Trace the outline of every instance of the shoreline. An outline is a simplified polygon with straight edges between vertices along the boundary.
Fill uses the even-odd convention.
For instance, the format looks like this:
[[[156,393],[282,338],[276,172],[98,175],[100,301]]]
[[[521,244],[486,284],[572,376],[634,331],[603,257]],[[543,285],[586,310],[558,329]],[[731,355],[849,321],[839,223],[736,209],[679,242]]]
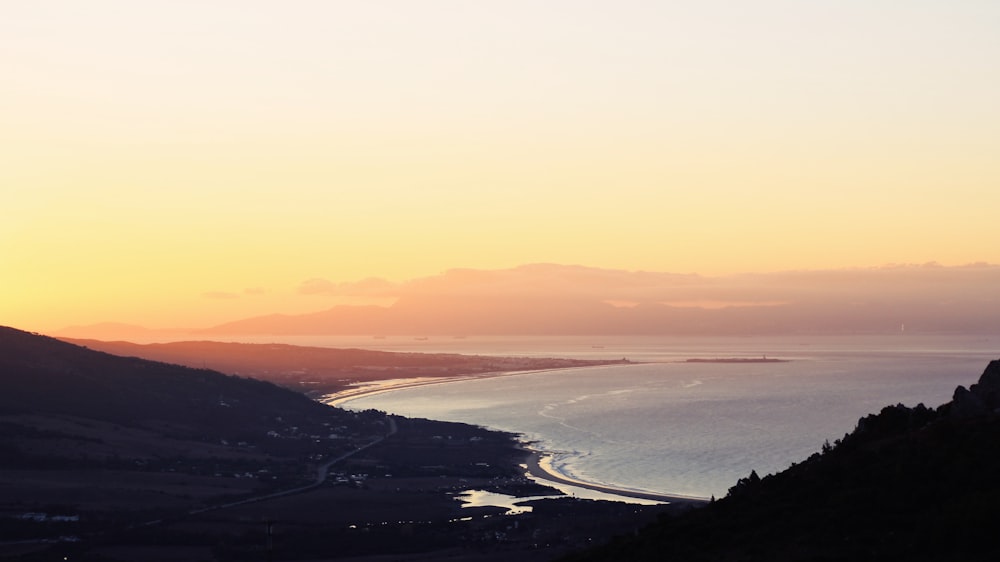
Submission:
[[[484,373],[448,376],[442,377],[419,377],[395,379],[389,379],[364,383],[360,386],[334,393],[321,396],[317,399],[321,403],[337,407],[359,398],[404,389],[455,382],[513,376],[527,375],[559,371],[603,367],[607,365],[586,365],[578,366],[558,367],[520,371],[500,371]],[[642,363],[630,363],[639,366]]]
[[[528,454],[525,461],[526,473],[529,477],[548,483],[574,487],[619,498],[617,501],[642,500],[659,503],[701,505],[708,502],[708,498],[630,489],[575,479],[552,468],[549,459],[554,455],[550,452],[524,446],[520,448]],[[522,371],[505,371],[448,377],[424,377],[375,381],[356,388],[322,396],[318,401],[331,406],[339,407],[353,400],[368,396],[405,389],[454,382],[512,376],[528,375],[548,372],[600,367],[596,366],[563,367]],[[565,495],[575,495],[561,490]]]
[[[526,461],[527,472],[531,477],[548,482],[566,485],[624,498],[645,500],[662,503],[700,505],[708,503],[708,498],[637,490],[579,480],[568,476],[554,469],[548,461],[553,453],[525,448],[529,455]]]

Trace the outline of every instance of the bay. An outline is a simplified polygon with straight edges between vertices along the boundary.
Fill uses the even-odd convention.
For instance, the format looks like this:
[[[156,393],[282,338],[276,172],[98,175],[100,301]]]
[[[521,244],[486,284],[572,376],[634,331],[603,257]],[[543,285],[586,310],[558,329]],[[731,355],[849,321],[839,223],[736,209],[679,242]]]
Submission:
[[[343,405],[352,409],[376,409],[407,416],[469,423],[520,434],[538,448],[552,453],[552,468],[574,479],[623,488],[703,497],[722,496],[738,479],[756,470],[761,476],[785,469],[853,430],[858,418],[896,403],[934,407],[949,400],[956,386],[974,384],[990,359],[1000,356],[1000,340],[990,336],[893,335],[889,336],[811,336],[752,338],[474,338],[399,341],[407,350],[588,358],[626,358],[640,363],[527,374],[453,382],[391,391],[350,400]],[[765,357],[788,360],[780,363],[689,363],[688,358]]]

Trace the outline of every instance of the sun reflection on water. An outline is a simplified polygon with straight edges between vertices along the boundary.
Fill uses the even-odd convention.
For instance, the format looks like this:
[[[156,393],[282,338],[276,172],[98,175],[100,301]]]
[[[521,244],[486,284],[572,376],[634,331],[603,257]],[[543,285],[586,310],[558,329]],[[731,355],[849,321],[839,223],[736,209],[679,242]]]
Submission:
[[[530,513],[533,507],[519,504],[535,500],[559,498],[564,496],[551,495],[541,496],[519,497],[480,490],[466,490],[456,495],[456,499],[463,502],[462,508],[481,507],[499,507],[508,509],[504,515],[516,515],[524,513]]]

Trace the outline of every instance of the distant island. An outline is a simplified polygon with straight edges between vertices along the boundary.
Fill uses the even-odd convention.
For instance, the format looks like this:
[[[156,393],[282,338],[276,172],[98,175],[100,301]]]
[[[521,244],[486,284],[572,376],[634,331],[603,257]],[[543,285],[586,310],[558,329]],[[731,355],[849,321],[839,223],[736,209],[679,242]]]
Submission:
[[[777,363],[786,362],[790,361],[785,359],[769,358],[765,356],[758,357],[752,357],[748,358],[744,357],[720,358],[690,358],[685,361],[687,363]]]

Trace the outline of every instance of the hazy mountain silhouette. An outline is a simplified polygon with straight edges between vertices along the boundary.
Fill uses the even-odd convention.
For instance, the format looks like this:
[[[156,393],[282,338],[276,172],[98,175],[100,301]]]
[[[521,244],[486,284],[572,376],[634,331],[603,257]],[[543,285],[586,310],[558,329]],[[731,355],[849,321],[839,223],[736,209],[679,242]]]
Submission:
[[[819,271],[796,271],[714,277],[615,270],[548,264],[535,264],[502,270],[453,269],[440,275],[396,284],[378,278],[353,283],[336,283],[321,279],[306,280],[298,289],[302,299],[313,299],[320,310],[324,298],[366,298],[394,304],[334,306],[308,314],[272,314],[236,320],[204,329],[166,331],[109,323],[67,328],[53,333],[63,337],[100,339],[155,340],[257,335],[752,335],[807,333],[825,334],[884,333],[994,333],[1000,330],[1000,301],[994,297],[1000,282],[1000,265],[981,264],[949,268],[933,264]]]
[[[997,306],[973,307],[876,302],[857,304],[836,299],[762,306],[736,306],[720,308],[681,307],[655,303],[642,303],[627,307],[617,307],[607,303],[580,298],[494,297],[441,297],[403,298],[391,307],[336,307],[315,314],[265,316],[231,322],[198,332],[207,336],[268,334],[273,335],[362,335],[366,334],[411,335],[753,335],[804,333],[891,333],[906,329],[913,333],[925,332],[988,333],[1000,330],[1000,311],[993,310]]]
[[[457,270],[396,286],[386,283],[363,283],[352,287],[312,280],[301,291],[314,297],[321,294],[393,297],[398,300],[391,306],[338,306],[313,314],[253,317],[216,326],[202,332],[209,335],[290,334],[533,335],[650,334],[735,335],[802,333],[847,333],[930,332],[985,333],[1000,331],[1000,301],[992,297],[1000,283],[1000,267],[987,265],[961,267],[907,266],[850,270],[789,272],[712,278],[661,273],[631,272],[542,264],[491,271]]]
[[[725,498],[676,518],[666,517],[634,536],[618,538],[609,545],[565,559],[577,562],[679,560],[758,560],[763,561],[832,560],[1000,560],[1000,543],[995,539],[995,510],[1000,498],[1000,399],[1000,361],[993,361],[970,391],[959,386],[955,400],[934,410],[923,407],[891,406],[860,420],[855,431],[804,461],[780,473],[762,478],[754,473],[739,481]]]

